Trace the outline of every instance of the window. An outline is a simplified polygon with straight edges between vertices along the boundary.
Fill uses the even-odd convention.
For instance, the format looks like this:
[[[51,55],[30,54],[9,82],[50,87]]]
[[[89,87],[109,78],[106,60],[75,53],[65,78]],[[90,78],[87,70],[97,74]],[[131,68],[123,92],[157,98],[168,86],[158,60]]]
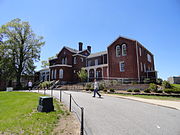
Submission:
[[[91,66],[91,60],[88,61],[88,66]]]
[[[125,65],[124,61],[120,61],[122,62],[119,62],[120,72],[124,72],[125,70]]]
[[[65,64],[67,64],[67,57],[65,57]]]
[[[54,71],[54,79],[56,79],[56,68]]]
[[[151,61],[151,55],[149,54],[147,54],[147,59],[150,63]]]
[[[59,78],[62,79],[63,79],[63,69],[60,69],[59,72]]]
[[[66,63],[65,62],[63,57],[62,60],[62,64]]]
[[[139,53],[141,57],[142,55],[142,49],[143,48],[139,47]]]
[[[144,72],[146,72],[146,64],[144,64]]]
[[[141,61],[141,72],[143,72],[143,65]]]
[[[74,57],[74,64],[76,64],[76,57]]]
[[[83,58],[81,58],[81,62],[83,62]]]
[[[98,65],[98,59],[95,59],[95,66]]]
[[[127,49],[126,44],[123,44],[122,47],[122,56],[126,56],[127,54]]]
[[[120,45],[117,45],[116,48],[116,57],[120,57]]]
[[[53,78],[54,76],[54,70],[51,70],[51,79],[55,79]]]

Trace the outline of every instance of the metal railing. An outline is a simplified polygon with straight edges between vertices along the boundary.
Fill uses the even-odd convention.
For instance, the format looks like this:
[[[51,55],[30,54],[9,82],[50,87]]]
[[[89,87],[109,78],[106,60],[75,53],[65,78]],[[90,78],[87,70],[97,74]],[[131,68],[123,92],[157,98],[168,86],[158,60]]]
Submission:
[[[80,130],[80,135],[84,135],[84,108],[79,105],[75,100],[72,95],[72,94],[62,91],[64,90],[59,90],[59,101],[62,102],[62,92],[67,95],[69,95],[69,110],[71,113],[72,109],[72,100],[76,106],[80,109],[81,113],[80,115],[82,115],[79,117],[82,117],[78,119],[80,119],[80,127],[81,125]],[[52,88],[50,91],[50,95],[53,96],[54,91]],[[45,95],[46,95],[46,91],[44,88],[43,93]],[[39,94],[39,89],[38,92]],[[58,91],[57,89],[56,91]]]
[[[72,100],[74,102],[77,107],[81,110],[81,121],[80,119],[81,126],[80,131],[80,135],[84,135],[84,108],[79,105],[75,100],[72,95],[72,94],[67,93],[63,91],[63,93],[67,94],[68,96],[69,94],[69,110],[71,113],[72,105]],[[60,90],[60,101],[62,101],[62,90]]]

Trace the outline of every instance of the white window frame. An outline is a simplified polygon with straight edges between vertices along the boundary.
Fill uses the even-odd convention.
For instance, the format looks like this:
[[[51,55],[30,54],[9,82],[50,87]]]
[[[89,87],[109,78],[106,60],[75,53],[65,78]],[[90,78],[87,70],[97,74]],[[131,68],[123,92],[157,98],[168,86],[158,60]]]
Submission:
[[[99,65],[98,64],[98,59],[95,59],[95,66]]]
[[[67,64],[67,57],[65,57],[65,64]]]
[[[139,53],[141,57],[142,55],[142,49],[143,48],[139,47]]]
[[[76,64],[77,60],[77,58],[75,56],[74,59],[73,63]]]
[[[84,60],[81,56],[81,62],[85,61]]]
[[[63,79],[63,69],[60,69],[59,72],[59,79]]]
[[[124,72],[125,70],[125,62],[124,61],[120,61],[119,64],[119,66],[120,72]],[[123,70],[122,64],[124,64],[124,68]]]
[[[64,58],[62,58],[62,64],[66,63],[65,62]]]
[[[116,57],[120,57],[121,53],[120,55],[121,51],[120,45],[117,45],[116,48]]]
[[[126,56],[127,54],[127,45],[126,44],[122,44],[122,56]]]
[[[151,62],[152,60],[151,55],[149,54],[147,54],[147,58],[148,62]]]

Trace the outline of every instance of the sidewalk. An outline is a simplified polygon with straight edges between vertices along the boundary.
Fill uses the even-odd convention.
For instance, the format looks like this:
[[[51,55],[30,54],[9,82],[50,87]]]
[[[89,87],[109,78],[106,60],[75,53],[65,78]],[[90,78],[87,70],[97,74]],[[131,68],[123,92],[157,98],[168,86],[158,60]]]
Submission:
[[[134,100],[146,103],[157,105],[166,107],[175,109],[180,110],[180,102],[176,101],[161,100],[149,99],[140,98],[136,97],[125,96],[115,95],[106,94],[107,96],[111,96],[116,97],[127,99]]]

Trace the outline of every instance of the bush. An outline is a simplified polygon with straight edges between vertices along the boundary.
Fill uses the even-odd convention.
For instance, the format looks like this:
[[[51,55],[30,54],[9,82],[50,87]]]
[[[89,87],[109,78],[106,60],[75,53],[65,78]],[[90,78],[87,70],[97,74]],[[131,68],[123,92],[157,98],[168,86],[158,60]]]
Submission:
[[[111,87],[110,92],[114,93],[116,91],[112,88]]]
[[[179,94],[180,93],[180,89],[179,88],[175,88],[173,89],[164,89],[163,91],[166,93],[175,93]]]
[[[162,85],[165,90],[167,88],[168,89],[173,87],[171,85],[168,81],[164,81],[163,80]]]
[[[146,93],[150,93],[152,91],[148,88],[143,91]]]
[[[157,85],[153,83],[150,83],[149,88],[151,91],[156,92],[157,92]]]
[[[99,85],[99,90],[103,90],[105,88],[103,84],[101,82]]]
[[[91,86],[90,82],[89,84],[86,84],[85,88],[86,86],[86,90],[90,90]]]
[[[161,85],[163,81],[161,78],[157,78],[156,83],[159,85]]]
[[[128,89],[127,92],[132,92],[132,89]]]
[[[135,89],[132,91],[136,92],[140,92],[140,89]]]
[[[103,92],[106,93],[107,93],[107,89],[104,89]]]
[[[155,92],[159,93],[163,93],[163,90],[158,90]]]
[[[146,84],[149,84],[151,82],[150,78],[145,78],[143,82]]]
[[[90,91],[93,92],[94,90],[94,88],[90,88]]]

